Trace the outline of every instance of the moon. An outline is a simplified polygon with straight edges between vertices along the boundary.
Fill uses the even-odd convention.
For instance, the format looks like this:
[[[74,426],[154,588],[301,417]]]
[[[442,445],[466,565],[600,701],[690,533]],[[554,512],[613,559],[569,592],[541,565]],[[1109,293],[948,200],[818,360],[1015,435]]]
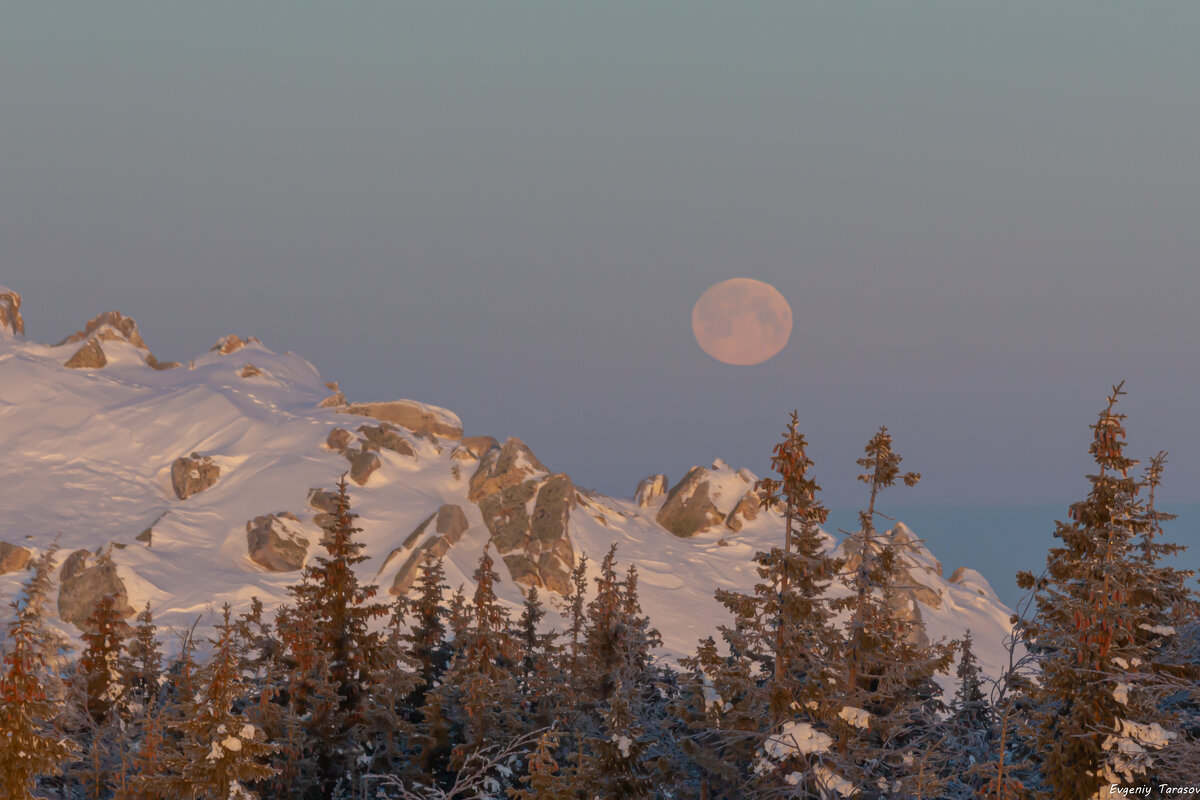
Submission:
[[[792,310],[783,295],[769,284],[749,278],[734,278],[713,285],[704,292],[694,306],[692,314],[692,329],[698,345],[714,359],[730,365],[753,365],[765,362],[780,352],[786,346],[792,327]]]

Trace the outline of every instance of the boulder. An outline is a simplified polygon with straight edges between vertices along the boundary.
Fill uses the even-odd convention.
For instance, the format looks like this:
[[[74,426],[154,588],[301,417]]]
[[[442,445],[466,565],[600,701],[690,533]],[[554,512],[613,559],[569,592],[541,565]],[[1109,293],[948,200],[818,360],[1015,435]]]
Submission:
[[[656,519],[661,526],[676,536],[685,538],[693,536],[723,522],[726,516],[718,509],[709,496],[709,473],[704,467],[693,467],[678,484],[671,489],[662,507],[656,515]]]
[[[646,508],[653,504],[657,498],[666,494],[668,482],[666,474],[657,474],[646,477],[639,482],[636,488],[634,498],[640,508]]]
[[[73,624],[82,629],[95,611],[96,605],[103,597],[110,596],[114,598],[117,612],[123,619],[132,616],[136,610],[129,604],[126,587],[118,575],[115,564],[106,557],[101,557],[96,564],[62,581],[60,585],[58,601],[58,612],[60,619]]]
[[[257,377],[262,376],[262,372],[258,367],[248,361],[238,373],[239,377],[244,378]]]
[[[27,548],[0,541],[0,575],[25,570],[32,556],[31,551]]]
[[[353,449],[347,449],[344,454],[350,464],[350,476],[353,481],[361,486],[366,484],[370,477],[382,464],[379,453],[364,449],[359,450]]]
[[[220,476],[220,467],[208,456],[202,456],[194,452],[189,456],[181,456],[172,463],[171,472],[172,485],[175,493],[180,500],[185,499],[209,488],[214,485]]]
[[[299,570],[303,566],[309,547],[308,537],[301,531],[298,517],[290,512],[281,512],[257,517],[246,523],[248,553],[253,562],[272,572],[283,572]]]
[[[91,551],[84,549],[79,549],[67,556],[60,568],[59,575],[60,582],[65,581],[81,573],[88,567],[93,555]]]
[[[25,330],[24,321],[20,313],[22,298],[17,292],[0,285],[0,330],[5,330],[17,335],[24,335]]]
[[[260,343],[258,339],[253,337],[249,337],[244,340],[239,336],[230,334],[224,337],[210,348],[210,352],[215,351],[220,355],[225,355],[230,354],[252,343]]]
[[[98,340],[90,339],[77,350],[64,364],[69,369],[96,369],[103,368],[107,363],[107,358]]]
[[[458,416],[445,409],[409,400],[398,400],[394,401],[349,404],[336,408],[343,413],[371,417],[381,421],[391,422],[411,431],[457,439],[462,438],[462,426]]]
[[[399,428],[386,422],[377,426],[365,425],[359,426],[358,431],[365,440],[364,449],[387,450],[416,459],[417,453],[409,441],[398,433]]]
[[[344,453],[354,438],[353,434],[347,430],[339,427],[333,429],[327,437],[326,444],[329,448],[340,453]]]
[[[747,491],[726,517],[725,524],[729,529],[736,532],[741,530],[745,521],[756,519],[760,508],[758,496],[752,491]]]

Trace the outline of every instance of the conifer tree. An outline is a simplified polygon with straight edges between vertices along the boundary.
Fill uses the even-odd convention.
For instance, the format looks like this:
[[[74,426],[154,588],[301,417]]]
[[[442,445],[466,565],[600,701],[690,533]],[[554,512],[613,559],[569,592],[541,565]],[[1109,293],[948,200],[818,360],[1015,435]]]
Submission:
[[[106,595],[99,599],[82,635],[85,646],[80,658],[77,672],[84,693],[86,712],[96,724],[102,724],[114,710],[120,711],[125,699],[125,687],[121,667],[123,644],[128,627],[118,612],[113,595]]]
[[[548,732],[540,735],[535,749],[528,759],[528,773],[520,779],[525,788],[509,788],[508,793],[510,800],[575,800],[576,794],[572,790],[568,780],[561,771],[553,753],[557,742],[555,734]]]
[[[824,727],[816,711],[831,683],[826,663],[840,640],[826,591],[842,565],[829,555],[819,528],[829,513],[816,498],[820,488],[812,476],[805,437],[799,433],[797,413],[793,412],[781,441],[773,449],[772,466],[780,477],[763,479],[756,486],[762,508],[778,510],[784,518],[783,545],[755,555],[759,580],[751,594],[718,589],[716,597],[733,616],[733,624],[718,627],[729,653],[722,656],[712,638],[702,642],[695,657],[684,662],[693,672],[691,692],[699,698],[693,703],[690,724],[697,731],[688,749],[706,770],[711,788],[725,792],[748,791],[744,785],[752,781],[760,792],[784,787],[786,775],[810,772],[817,762],[798,764],[783,758],[770,771],[756,755],[784,723]]]
[[[16,615],[6,634],[7,643],[0,673],[0,785],[11,800],[28,800],[37,796],[33,793],[37,777],[58,775],[64,762],[71,754],[72,746],[54,725],[56,710],[39,678],[44,668],[44,655],[37,649],[40,643],[36,623],[36,610],[26,613],[28,607],[15,602],[11,605]]]
[[[1137,462],[1125,455],[1125,415],[1114,410],[1123,390],[1119,383],[1112,391],[1094,426],[1090,452],[1098,469],[1088,477],[1090,488],[1086,498],[1069,506],[1069,521],[1056,523],[1055,537],[1063,543],[1048,551],[1046,572],[1038,579],[1028,572],[1018,573],[1018,585],[1033,592],[1033,616],[1018,620],[1018,629],[1041,666],[1038,680],[1028,687],[1028,706],[1047,796],[1069,800],[1092,797],[1100,788],[1137,780],[1153,770],[1158,754],[1179,737],[1159,707],[1161,698],[1146,690],[1147,678],[1157,672],[1185,673],[1185,665],[1164,663],[1162,642],[1176,633],[1167,621],[1194,613],[1194,603],[1184,584],[1188,574],[1167,568],[1159,560],[1176,549],[1158,539],[1161,521],[1167,518],[1138,497],[1141,489],[1158,487],[1164,456],[1156,457],[1145,480],[1130,475]]]
[[[602,709],[600,735],[587,741],[589,746],[576,765],[575,774],[586,790],[588,797],[606,800],[642,800],[653,797],[654,786],[646,759],[647,741],[631,708],[627,692],[619,681],[613,687]]]
[[[178,744],[163,755],[167,766],[165,773],[143,783],[145,789],[188,800],[254,800],[257,796],[248,785],[269,778],[275,771],[265,763],[273,748],[244,713],[234,709],[242,694],[242,680],[239,672],[240,654],[237,650],[230,609],[226,603],[210,659],[200,669],[197,680],[201,688],[199,694],[185,700],[184,719],[173,724],[179,736]]]
[[[899,481],[911,487],[920,481],[920,473],[900,472],[901,456],[893,451],[891,434],[882,426],[865,446],[865,456],[856,461],[863,471],[857,478],[870,487],[868,505],[859,514],[860,529],[848,538],[845,547],[852,557],[849,574],[842,573],[853,593],[838,605],[849,610],[845,646],[834,660],[839,685],[825,697],[824,707],[835,742],[837,775],[859,787],[881,788],[886,794],[919,793],[928,797],[942,789],[936,771],[924,765],[939,762],[937,718],[943,706],[934,674],[947,671],[954,657],[951,644],[922,645],[911,636],[910,623],[893,612],[890,601],[898,586],[896,543],[891,538],[878,536],[875,526],[879,494]]]
[[[119,668],[131,707],[145,715],[158,698],[162,673],[162,651],[157,636],[150,604],[148,601],[143,611],[138,614],[133,636],[126,644],[119,661]]]

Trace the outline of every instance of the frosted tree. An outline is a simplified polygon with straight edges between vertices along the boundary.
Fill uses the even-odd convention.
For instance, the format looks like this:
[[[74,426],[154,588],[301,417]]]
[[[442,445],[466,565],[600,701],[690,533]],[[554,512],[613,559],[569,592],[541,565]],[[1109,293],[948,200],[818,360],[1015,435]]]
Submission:
[[[1159,757],[1181,739],[1161,707],[1161,675],[1186,675],[1187,665],[1169,663],[1169,640],[1177,634],[1172,621],[1195,615],[1195,606],[1183,583],[1188,574],[1167,568],[1160,559],[1175,548],[1160,541],[1162,515],[1138,495],[1158,487],[1164,458],[1160,453],[1144,480],[1131,474],[1137,462],[1125,455],[1125,416],[1115,410],[1123,385],[1115,386],[1092,429],[1090,452],[1098,469],[1087,478],[1090,486],[1086,499],[1070,505],[1068,521],[1056,523],[1055,536],[1062,544],[1049,550],[1045,572],[1039,578],[1028,572],[1018,573],[1018,585],[1033,592],[1033,613],[1019,621],[1018,628],[1040,666],[1040,676],[1028,688],[1031,723],[1045,787],[1044,796],[1068,800],[1091,797],[1104,787],[1139,781],[1154,770]]]
[[[942,708],[939,688],[932,676],[947,671],[953,659],[953,647],[945,644],[924,645],[912,627],[921,624],[898,613],[894,599],[902,586],[899,582],[897,544],[892,537],[880,536],[875,527],[879,495],[898,481],[912,487],[921,479],[918,472],[901,472],[902,457],[893,450],[891,434],[882,426],[865,446],[865,455],[856,462],[864,470],[857,478],[869,487],[868,505],[859,514],[860,529],[849,536],[844,547],[849,554],[848,571],[841,574],[852,594],[838,605],[849,610],[845,647],[834,661],[839,679],[837,689],[829,694],[823,704],[835,744],[837,774],[869,794],[879,792],[886,796],[907,793],[931,796],[942,788],[932,764],[940,762],[937,717]]]
[[[826,592],[842,565],[830,556],[819,528],[829,514],[817,498],[820,488],[811,472],[813,463],[807,455],[807,442],[798,429],[797,413],[793,412],[781,441],[774,446],[771,465],[779,477],[762,479],[756,486],[762,507],[779,511],[784,518],[783,545],[755,555],[759,580],[751,594],[718,589],[716,596],[732,615],[732,624],[718,628],[729,654],[722,654],[712,638],[702,642],[695,657],[684,662],[693,672],[692,691],[700,700],[693,705],[691,753],[710,775],[706,781],[712,791],[766,794],[797,783],[797,775],[811,778],[820,761],[797,751],[794,758],[762,759],[765,745],[799,724],[815,732],[824,727],[817,712],[830,685],[829,656],[841,639]]]
[[[46,661],[39,647],[45,640],[40,640],[36,622],[36,609],[29,612],[29,606],[15,602],[11,605],[16,616],[8,628],[0,678],[0,785],[11,800],[27,800],[38,796],[33,793],[38,776],[52,776],[58,774],[64,761],[71,755],[72,745],[54,725],[57,710],[41,680]]]

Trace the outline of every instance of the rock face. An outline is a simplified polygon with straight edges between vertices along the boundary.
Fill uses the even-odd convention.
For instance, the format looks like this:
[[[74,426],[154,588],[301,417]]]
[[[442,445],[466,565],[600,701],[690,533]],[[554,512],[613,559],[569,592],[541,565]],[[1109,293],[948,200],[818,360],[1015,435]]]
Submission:
[[[657,474],[646,477],[639,482],[636,488],[634,498],[640,508],[647,508],[667,492],[668,481],[666,474]]]
[[[469,482],[469,498],[478,504],[495,546],[508,568],[513,581],[526,587],[535,586],[563,594],[569,591],[569,573],[575,562],[574,551],[568,532],[571,509],[576,506],[576,490],[566,474],[551,474],[520,439],[510,438],[500,448],[487,451]]]
[[[411,431],[455,439],[462,438],[462,424],[457,416],[448,410],[409,400],[397,400],[385,402],[357,403],[338,407],[337,410],[343,413],[369,417],[382,421],[391,422]]]
[[[185,499],[209,488],[215,484],[220,475],[220,467],[209,457],[194,452],[189,456],[182,456],[176,459],[172,464],[171,472],[172,484],[175,494],[181,499]]]
[[[738,502],[725,519],[725,525],[731,530],[736,532],[741,530],[745,521],[753,520],[757,518],[760,508],[758,497],[752,491],[748,491]]]
[[[726,515],[719,510],[709,495],[709,473],[704,467],[693,467],[678,484],[671,489],[664,504],[656,516],[658,523],[676,536],[687,538],[724,522]]]
[[[59,618],[82,628],[95,611],[96,604],[105,596],[113,596],[118,613],[123,619],[135,614],[135,609],[129,605],[126,587],[118,575],[115,565],[107,558],[101,557],[97,563],[62,581],[58,599]]]
[[[432,515],[424,520],[406,539],[403,545],[392,552],[385,561],[385,570],[392,558],[418,541],[432,522],[436,533],[413,551],[397,573],[389,590],[390,595],[404,594],[412,586],[427,553],[432,552],[436,557],[444,556],[454,544],[458,543],[469,527],[468,521],[461,507],[450,504],[444,504]]]
[[[490,436],[471,436],[462,438],[461,443],[461,447],[478,459],[482,458],[486,452],[494,448],[498,448],[499,444],[495,438]]]
[[[98,369],[104,367],[108,362],[102,347],[97,339],[90,339],[77,350],[64,364],[68,369]]]
[[[29,549],[0,541],[0,575],[23,570],[27,567],[32,555]]]
[[[21,298],[18,293],[0,285],[0,330],[6,330],[19,335],[24,335],[25,330],[24,321],[20,313]]]
[[[309,540],[300,529],[300,519],[289,511],[257,517],[246,523],[248,552],[252,561],[272,572],[284,572],[297,570],[302,567],[309,548]]]

